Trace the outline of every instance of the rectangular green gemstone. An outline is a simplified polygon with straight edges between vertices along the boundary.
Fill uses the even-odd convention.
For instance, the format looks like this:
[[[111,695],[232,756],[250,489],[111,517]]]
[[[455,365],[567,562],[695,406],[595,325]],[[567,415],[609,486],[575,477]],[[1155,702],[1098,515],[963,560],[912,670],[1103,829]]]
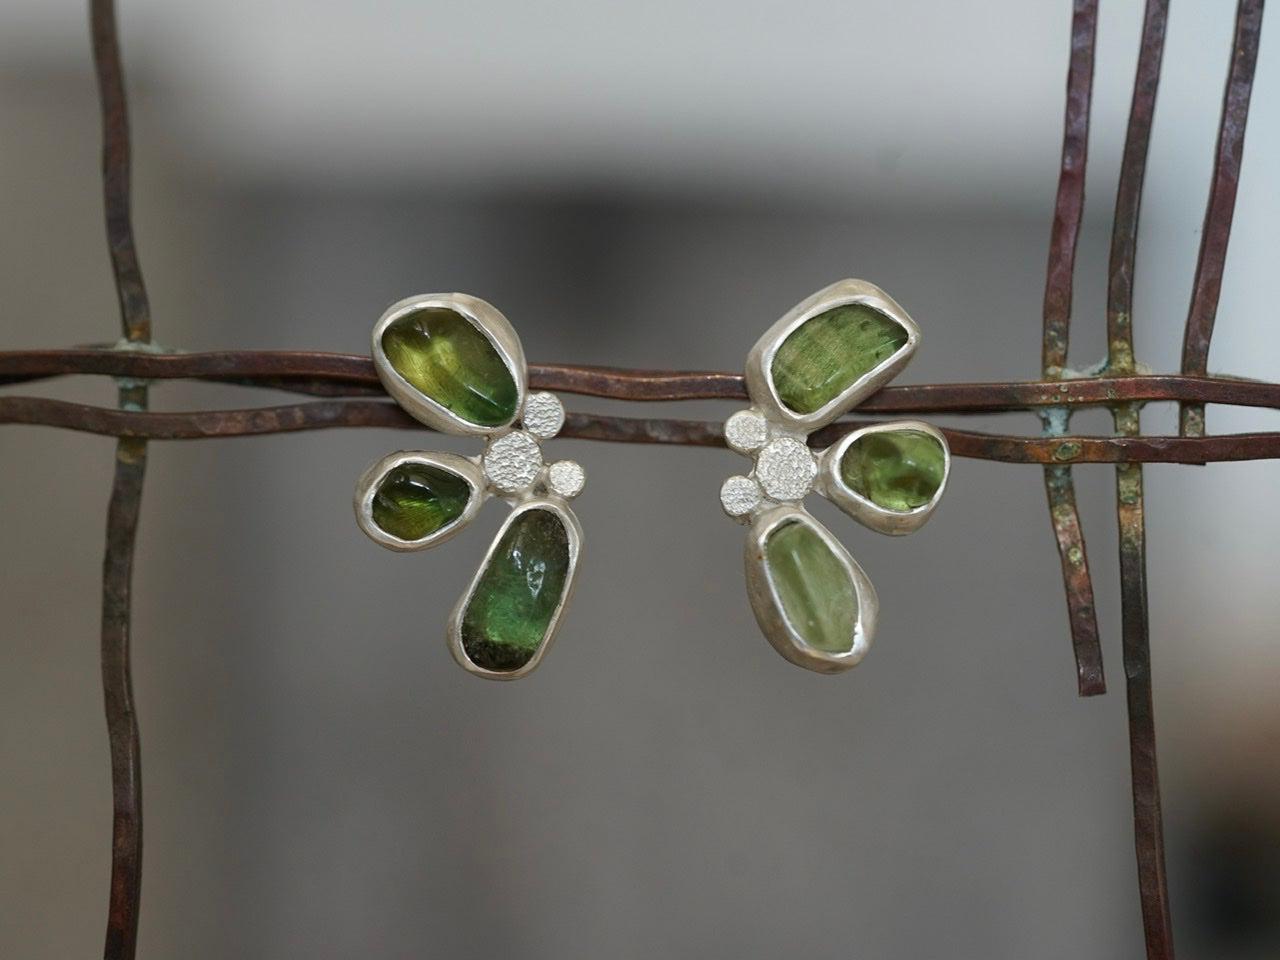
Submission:
[[[900,324],[879,310],[862,303],[851,303],[836,307],[814,316],[790,333],[774,354],[770,374],[775,390],[785,406],[796,414],[805,415],[819,411],[841,395],[861,378],[901,350],[908,340],[908,331]]]
[[[568,535],[560,517],[547,509],[530,509],[515,516],[506,528],[478,580],[465,608],[461,629],[462,644],[467,657],[479,667],[493,671],[512,671],[527,665],[546,639],[552,620],[561,603],[569,574],[570,558]]]

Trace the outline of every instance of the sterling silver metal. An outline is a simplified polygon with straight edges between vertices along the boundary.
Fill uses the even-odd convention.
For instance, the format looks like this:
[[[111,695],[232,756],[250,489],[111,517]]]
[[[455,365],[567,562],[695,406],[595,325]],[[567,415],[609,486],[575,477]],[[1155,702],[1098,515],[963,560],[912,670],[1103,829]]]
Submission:
[[[582,539],[582,529],[576,517],[559,497],[544,497],[525,500],[514,509],[504,522],[491,544],[482,563],[473,576],[466,591],[453,610],[447,625],[447,641],[449,650],[456,662],[470,673],[487,679],[498,680],[514,680],[526,676],[537,667],[551,646],[560,625],[562,613],[571,600],[575,586]],[[562,593],[540,645],[528,663],[514,671],[492,671],[475,664],[467,654],[463,643],[462,626],[466,612],[478,583],[508,529],[520,514],[534,510],[544,510],[554,513],[564,525],[568,542],[569,564]]]
[[[497,534],[462,599],[455,608],[446,630],[447,643],[454,659],[470,673],[489,679],[509,680],[525,676],[540,663],[555,634],[572,593],[582,541],[581,527],[566,501],[580,494],[586,479],[580,464],[567,460],[545,462],[540,443],[557,435],[565,420],[563,405],[552,393],[528,393],[526,360],[518,336],[503,314],[487,302],[462,293],[447,293],[412,296],[392,305],[379,319],[372,333],[372,353],[377,372],[389,394],[415,419],[446,434],[485,437],[488,442],[483,455],[470,458],[450,453],[404,450],[379,459],[362,474],[355,487],[354,506],[358,525],[375,543],[398,552],[412,552],[438,546],[463,531],[488,499],[501,499],[515,508]],[[522,512],[537,508],[553,511],[563,523],[569,540],[570,562],[565,588],[542,643],[531,661],[516,671],[502,672],[483,669],[469,660],[461,643],[461,622],[475,587],[512,520]],[[411,384],[396,371],[383,351],[381,340],[386,327],[400,317],[420,309],[438,307],[454,311],[469,321],[488,339],[508,367],[519,394],[516,412],[507,423],[496,426],[479,425],[462,419]],[[412,461],[441,467],[462,477],[470,487],[470,496],[462,514],[448,525],[417,541],[404,541],[379,527],[373,517],[373,501],[380,485],[390,471]]]
[[[949,480],[951,456],[944,436],[933,427],[920,421],[893,421],[856,430],[819,454],[810,452],[807,443],[809,434],[834,421],[891,380],[910,360],[922,339],[918,326],[890,296],[867,281],[848,279],[830,285],[799,303],[768,329],[747,355],[746,383],[752,406],[733,414],[725,424],[727,446],[754,461],[749,475],[729,477],[721,489],[721,506],[732,519],[749,526],[745,551],[747,591],[753,612],[766,638],[782,656],[794,664],[822,673],[839,673],[858,664],[871,646],[878,618],[878,599],[866,574],[839,541],[803,507],[805,495],[819,492],[868,529],[894,536],[917,530],[932,514]],[[808,320],[831,309],[849,303],[864,303],[889,317],[907,332],[907,340],[897,352],[863,375],[829,403],[811,414],[797,414],[782,403],[770,374],[774,356],[785,339]],[[791,623],[771,581],[764,551],[769,535],[785,522],[802,522],[817,532],[848,571],[859,606],[850,650],[838,655],[810,647]],[[944,480],[928,505],[902,513],[885,509],[848,488],[839,473],[840,458],[851,443],[871,432],[897,430],[927,433],[940,443],[944,452]]]

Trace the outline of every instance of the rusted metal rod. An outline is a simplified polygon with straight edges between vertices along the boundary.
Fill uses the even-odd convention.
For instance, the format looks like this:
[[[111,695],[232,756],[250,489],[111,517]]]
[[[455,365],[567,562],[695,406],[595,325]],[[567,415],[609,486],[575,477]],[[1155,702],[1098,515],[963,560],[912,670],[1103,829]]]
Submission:
[[[1142,466],[1131,461],[1117,467],[1116,476],[1121,588],[1122,647],[1126,681],[1136,858],[1147,960],[1173,960],[1174,949],[1166,872],[1152,689],[1147,588]],[[1148,0],[1145,10],[1134,88],[1117,192],[1109,268],[1107,304],[1108,373],[1129,374],[1136,370],[1132,319],[1140,205],[1160,72],[1169,0]],[[1112,408],[1116,432],[1121,437],[1136,441],[1140,432],[1140,405],[1125,404]]]
[[[1221,115],[1212,177],[1183,343],[1181,367],[1184,373],[1202,374],[1206,371],[1211,338],[1214,328],[1232,223],[1243,154],[1245,133],[1261,33],[1264,0],[1239,0],[1232,51]],[[1191,403],[1182,405],[1180,411],[1180,432],[1185,436],[1202,436],[1204,432],[1204,405]]]
[[[340,427],[375,427],[420,430],[428,429],[391,402],[359,399],[313,401],[274,407],[178,413],[125,411],[36,397],[0,397],[0,423],[50,426],[103,435],[154,440],[191,440],[255,436]],[[1142,463],[1192,463],[1280,458],[1280,432],[1223,435],[1200,438],[1152,436],[1120,437],[1024,437],[942,428],[955,456],[1019,464]],[[699,446],[724,446],[720,422],[651,418],[632,418],[569,413],[561,437],[612,442]],[[812,434],[811,443],[821,448],[869,420],[846,420]]]
[[[102,375],[134,379],[199,379],[328,396],[385,396],[369,356],[309,351],[228,351],[158,354],[106,349],[44,349],[0,352],[0,387],[68,375]],[[1280,409],[1280,384],[1226,377],[1171,374],[1128,375],[1001,382],[887,386],[857,407],[866,413],[959,414],[997,413],[1060,407],[1111,406],[1118,403],[1190,402]],[[555,364],[530,364],[530,383],[533,388],[607,399],[637,401],[746,400],[742,374],[701,371],[662,371]]]
[[[132,570],[146,459],[146,440],[123,436],[117,443],[113,481],[108,507],[102,595],[101,666],[111,763],[113,803],[112,859],[108,917],[104,949],[104,960],[133,960],[136,952],[141,886],[142,848],[142,804],[139,731],[133,703],[130,659]],[[103,128],[102,169],[107,240],[120,309],[123,336],[129,343],[142,344],[151,340],[149,303],[138,260],[131,222],[129,133],[126,98],[113,0],[91,0],[91,33]],[[147,386],[136,382],[119,387],[120,410],[139,416],[147,404]]]
[[[1067,365],[1075,259],[1084,207],[1088,138],[1097,27],[1098,0],[1076,0],[1073,15],[1061,163],[1052,229],[1043,308],[1042,373],[1046,380],[1061,379]],[[1102,652],[1087,553],[1070,466],[1056,464],[1045,468],[1044,480],[1052,527],[1059,552],[1080,697],[1106,693]],[[1043,412],[1046,435],[1061,435],[1067,433],[1071,407],[1060,404]]]

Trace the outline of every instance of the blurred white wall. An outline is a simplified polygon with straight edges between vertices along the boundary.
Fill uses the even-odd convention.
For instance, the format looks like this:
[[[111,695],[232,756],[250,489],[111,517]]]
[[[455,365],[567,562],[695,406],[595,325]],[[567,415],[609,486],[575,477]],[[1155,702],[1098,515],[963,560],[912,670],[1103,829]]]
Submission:
[[[1071,4],[1014,0],[974,3],[827,0],[719,2],[580,0],[466,3],[389,0],[378,3],[231,0],[216,4],[134,0],[119,5],[131,73],[157,101],[140,119],[225,175],[339,181],[580,187],[584,184],[736,194],[745,189],[845,204],[864,196],[916,203],[1041,203],[1044,177],[1058,153],[1063,85]],[[1162,103],[1150,197],[1189,199],[1203,192],[1231,33],[1231,13],[1220,3],[1175,4],[1170,20]],[[1112,170],[1122,139],[1140,19],[1140,3],[1102,3],[1092,143],[1099,171]],[[11,0],[0,13],[0,52],[8,63],[51,61],[74,66],[86,57],[85,16],[77,3]],[[1277,125],[1264,108],[1252,119],[1251,150],[1260,157],[1276,155]],[[1276,69],[1264,54],[1258,86],[1264,92]]]

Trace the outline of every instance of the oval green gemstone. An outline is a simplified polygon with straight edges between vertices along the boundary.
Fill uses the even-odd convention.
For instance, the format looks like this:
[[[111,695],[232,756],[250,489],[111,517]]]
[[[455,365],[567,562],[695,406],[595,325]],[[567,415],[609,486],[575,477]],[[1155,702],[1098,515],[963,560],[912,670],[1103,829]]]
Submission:
[[[432,400],[462,419],[480,426],[500,426],[510,421],[517,411],[518,393],[512,373],[489,339],[469,320],[456,311],[442,307],[426,307],[406,314],[391,322],[382,333],[381,346],[390,364],[402,377]]]
[[[506,672],[522,668],[532,659],[545,640],[564,593],[569,572],[569,545],[567,532],[559,516],[549,510],[531,509],[514,517],[505,530],[474,587],[463,616],[461,634],[463,648],[472,662],[487,670]]]
[[[935,437],[919,431],[898,430],[876,432],[863,435],[849,445],[840,460],[840,476],[846,486],[884,509],[900,512],[907,512],[929,504],[942,484],[945,476],[945,452],[942,445]]]
[[[791,332],[773,355],[770,373],[774,387],[783,404],[794,413],[805,415],[820,410],[850,387],[861,377],[888,359],[906,344],[909,334],[903,326],[877,309],[861,303],[844,304],[816,315]]]
[[[401,464],[391,470],[382,478],[372,498],[372,516],[378,527],[401,540],[416,541],[440,530],[458,518],[464,511],[472,494],[471,487],[462,476],[441,467],[422,463],[411,462]]]
[[[824,652],[843,653],[853,649],[858,612],[857,596],[849,570],[820,534],[805,522],[791,521],[776,528],[768,535],[765,545],[766,570],[785,619],[808,647]]]

